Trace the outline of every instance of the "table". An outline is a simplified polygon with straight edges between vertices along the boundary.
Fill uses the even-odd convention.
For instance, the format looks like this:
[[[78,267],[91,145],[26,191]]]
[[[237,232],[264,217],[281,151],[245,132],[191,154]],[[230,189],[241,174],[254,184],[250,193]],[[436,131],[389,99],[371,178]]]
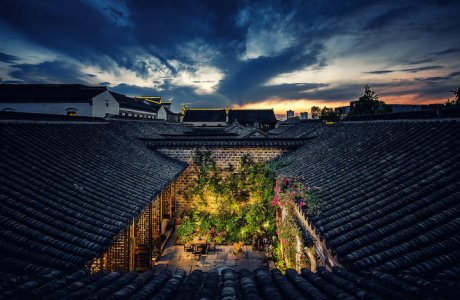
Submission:
[[[201,237],[202,238],[198,237],[194,237],[193,242],[194,245],[206,245],[207,243],[207,238]]]
[[[193,239],[193,243],[192,245],[193,249],[193,253],[196,255],[206,254],[204,253],[208,251],[206,251],[207,243],[207,239],[203,237],[196,237]],[[198,246],[204,246],[204,248],[199,249],[201,250],[199,251],[197,251]],[[205,250],[202,250],[200,249],[204,249]]]

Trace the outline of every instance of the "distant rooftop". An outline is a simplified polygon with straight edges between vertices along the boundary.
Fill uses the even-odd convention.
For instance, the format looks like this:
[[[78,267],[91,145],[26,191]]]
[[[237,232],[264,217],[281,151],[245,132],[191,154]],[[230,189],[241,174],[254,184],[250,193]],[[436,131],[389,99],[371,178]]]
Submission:
[[[410,111],[394,113],[371,114],[367,115],[362,115],[348,116],[343,120],[350,121],[361,121],[384,120],[390,120],[413,119],[428,119],[451,118],[460,118],[460,107],[452,107],[450,108],[441,108],[431,109],[416,111]]]
[[[120,107],[121,107],[144,110],[153,112],[157,112],[160,106],[161,105],[155,104],[157,103],[152,103],[142,98],[137,98],[129,97],[125,95],[110,91],[110,92],[120,105]]]
[[[229,109],[207,108],[200,108],[196,109],[186,109],[184,117],[183,122],[223,122],[232,123],[237,121],[242,124],[247,124],[256,122],[263,123],[276,123],[277,121],[273,109]],[[227,110],[228,112],[228,121],[227,118]]]
[[[105,86],[89,86],[78,84],[0,84],[0,102],[6,103],[11,102],[37,103],[38,102],[76,102],[74,103],[86,102],[92,98],[108,90]]]
[[[189,109],[185,111],[185,114],[182,122],[226,122],[226,113],[225,109]]]
[[[137,96],[134,98],[143,100],[157,104],[170,104],[173,102],[167,101],[163,101],[161,96]]]

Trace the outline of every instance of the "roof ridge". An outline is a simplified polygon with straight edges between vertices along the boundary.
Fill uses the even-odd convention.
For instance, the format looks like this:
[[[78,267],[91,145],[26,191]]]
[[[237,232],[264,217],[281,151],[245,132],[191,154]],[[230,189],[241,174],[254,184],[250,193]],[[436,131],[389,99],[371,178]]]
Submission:
[[[342,123],[346,124],[359,123],[357,124],[366,123],[400,123],[398,122],[405,123],[410,123],[433,122],[452,122],[450,121],[460,122],[460,117],[453,117],[451,118],[443,118],[423,119],[406,119],[386,120],[372,120],[352,121],[340,121],[339,124]]]

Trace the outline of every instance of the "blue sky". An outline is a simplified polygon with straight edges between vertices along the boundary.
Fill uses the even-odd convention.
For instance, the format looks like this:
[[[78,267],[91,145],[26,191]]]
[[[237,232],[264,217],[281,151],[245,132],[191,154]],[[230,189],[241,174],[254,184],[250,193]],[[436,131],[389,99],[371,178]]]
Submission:
[[[362,85],[369,84],[387,103],[425,103],[445,100],[452,95],[448,92],[460,85],[460,20],[458,16],[460,1],[198,1],[70,0],[62,1],[40,0],[3,0],[0,5],[0,76],[4,81],[34,83],[68,83],[103,84],[118,92],[130,95],[160,95],[173,101],[176,111],[185,103],[192,107],[221,107],[226,105],[255,108],[275,108],[278,114],[290,108],[299,111],[306,111],[313,105],[339,106],[362,95]]]

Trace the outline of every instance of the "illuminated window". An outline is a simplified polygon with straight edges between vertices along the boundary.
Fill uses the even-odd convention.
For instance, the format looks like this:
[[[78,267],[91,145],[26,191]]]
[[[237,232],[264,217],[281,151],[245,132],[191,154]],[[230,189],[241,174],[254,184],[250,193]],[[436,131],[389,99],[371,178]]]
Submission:
[[[75,117],[77,114],[77,109],[73,108],[67,108],[66,111],[67,116],[71,117]]]

